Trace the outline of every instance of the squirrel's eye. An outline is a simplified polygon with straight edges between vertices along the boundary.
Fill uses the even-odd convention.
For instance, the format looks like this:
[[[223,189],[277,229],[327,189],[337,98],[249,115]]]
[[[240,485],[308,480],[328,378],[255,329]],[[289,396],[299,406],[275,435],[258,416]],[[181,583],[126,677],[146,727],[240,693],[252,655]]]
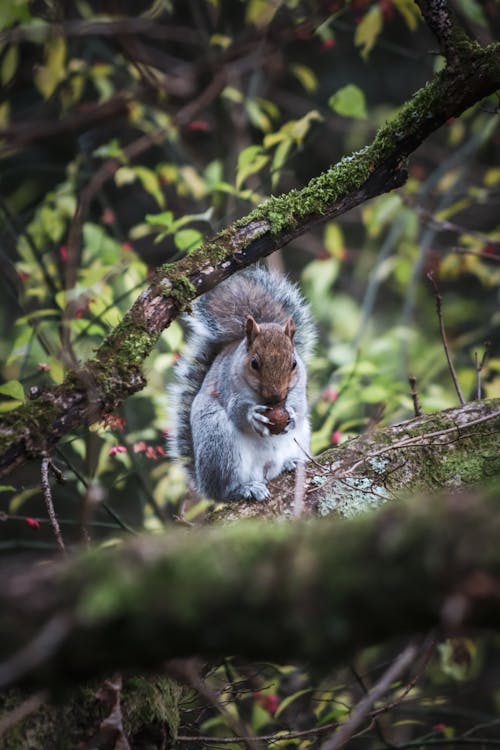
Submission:
[[[252,369],[253,369],[257,371],[261,368],[260,367],[258,359],[255,357],[254,356],[251,360],[251,364],[250,362]]]
[[[296,369],[297,363],[296,359],[294,358],[292,361],[292,371]]]

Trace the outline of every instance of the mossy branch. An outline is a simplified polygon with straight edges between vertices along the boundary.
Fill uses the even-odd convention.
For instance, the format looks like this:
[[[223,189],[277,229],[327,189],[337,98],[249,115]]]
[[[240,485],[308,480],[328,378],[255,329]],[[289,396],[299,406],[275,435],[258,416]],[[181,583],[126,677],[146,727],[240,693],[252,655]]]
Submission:
[[[84,364],[79,371],[70,373],[61,385],[14,410],[0,420],[0,476],[4,476],[30,457],[38,457],[52,448],[62,437],[78,427],[95,422],[145,385],[142,364],[153,348],[162,332],[191,301],[236,271],[275,251],[318,224],[338,216],[375,196],[400,186],[406,179],[405,160],[427,137],[451,117],[455,117],[500,87],[500,45],[491,45],[484,49],[472,41],[458,44],[454,62],[438,74],[403,107],[395,118],[381,128],[371,144],[312,179],[305,188],[272,198],[207,242],[178,264],[159,269],[148,289],[143,292],[121,322],[96,352],[95,357]]]
[[[304,502],[302,511],[310,515],[335,515],[349,519],[363,511],[377,508],[392,500],[413,495],[417,492],[433,492],[480,484],[500,475],[500,398],[470,402],[464,406],[418,417],[395,425],[379,428],[325,452],[307,465],[304,489]],[[216,510],[217,520],[232,520],[244,517],[288,517],[294,514],[294,474],[285,474],[270,482],[271,498],[264,504],[245,502],[226,505]]]

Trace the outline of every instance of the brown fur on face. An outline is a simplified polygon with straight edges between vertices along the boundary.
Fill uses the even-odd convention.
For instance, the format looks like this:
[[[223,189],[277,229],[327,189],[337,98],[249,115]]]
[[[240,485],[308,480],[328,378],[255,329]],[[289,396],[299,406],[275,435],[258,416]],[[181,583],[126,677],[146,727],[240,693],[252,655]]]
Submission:
[[[245,370],[247,380],[251,386],[261,396],[263,404],[274,405],[283,403],[286,399],[288,392],[296,380],[295,361],[293,341],[295,326],[291,318],[284,326],[273,323],[257,324],[252,316],[248,316],[245,326],[245,330],[247,345],[247,355],[245,361]]]

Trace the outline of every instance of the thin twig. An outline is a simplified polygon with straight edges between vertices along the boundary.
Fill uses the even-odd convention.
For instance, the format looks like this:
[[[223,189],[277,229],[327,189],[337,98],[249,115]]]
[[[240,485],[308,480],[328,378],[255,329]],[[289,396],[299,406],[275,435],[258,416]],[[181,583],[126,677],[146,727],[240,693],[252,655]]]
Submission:
[[[439,231],[454,232],[462,235],[464,234],[476,238],[487,245],[491,245],[492,248],[500,250],[500,241],[487,234],[471,228],[462,226],[449,220],[441,219],[434,213],[418,204],[413,196],[408,196],[402,202],[416,212],[425,224]],[[465,248],[451,248],[455,252],[465,252]],[[474,254],[480,255],[482,254],[474,251],[470,251]]]
[[[326,731],[333,729],[338,726],[338,721],[334,721],[327,724],[312,727],[308,729],[286,732],[281,731],[271,734],[248,737],[241,736],[233,737],[212,737],[205,735],[177,735],[176,741],[181,742],[200,742],[218,744],[233,744],[250,739],[257,739],[263,742],[281,742],[302,737],[315,736]]]
[[[167,665],[167,670],[172,673],[176,679],[183,681],[192,687],[212,705],[223,717],[229,728],[236,737],[231,738],[233,743],[239,739],[245,744],[248,750],[261,750],[262,745],[259,737],[250,735],[246,726],[238,714],[236,716],[226,708],[219,698],[216,692],[202,677],[200,671],[200,663],[195,659],[189,659],[187,660],[172,660]],[[213,738],[213,742],[217,742],[219,738]]]
[[[402,702],[413,689],[428,667],[429,663],[435,652],[437,643],[435,637],[431,634],[427,640],[426,646],[424,644],[422,662],[420,667],[414,676],[408,683],[400,695],[394,700],[385,704],[379,708],[374,710],[371,715],[374,717],[382,713],[386,713],[402,703]]]
[[[437,283],[432,272],[428,272],[427,276],[433,287],[436,302],[436,306],[440,329],[441,337],[447,360],[450,373],[461,405],[465,405],[465,400],[461,391],[460,387],[451,357],[446,336],[442,311],[442,300]]]
[[[437,747],[442,749],[444,747],[472,745],[476,749],[485,746],[500,746],[500,739],[477,737],[477,738],[461,736],[463,737],[455,737],[419,739],[406,742],[397,745],[391,746],[393,750],[405,750],[408,748],[414,748]],[[388,750],[385,747],[379,746],[374,750]]]
[[[491,341],[485,341],[483,354],[480,361],[478,359],[478,353],[474,351],[474,358],[476,374],[476,396],[479,401],[482,397],[481,372],[486,362],[491,346]]]
[[[460,438],[460,425],[455,424],[451,427],[429,433],[424,436],[418,435],[403,439],[397,442],[373,452],[368,453],[353,464],[346,473],[347,476],[351,475],[358,467],[367,461],[385,453],[409,447],[430,447],[436,443],[431,442],[435,438],[440,438],[446,435],[458,432],[457,439]],[[463,426],[469,428],[488,421],[492,419],[496,419],[500,416],[500,412],[496,411],[487,415],[470,421]],[[462,436],[462,438],[472,437],[470,435]],[[444,443],[437,443],[436,444],[441,445]]]
[[[372,689],[356,706],[352,712],[349,720],[340,726],[329,739],[323,743],[320,750],[337,750],[346,744],[353,735],[363,720],[368,717],[371,709],[375,702],[380,699],[390,686],[410,665],[415,659],[418,653],[418,648],[416,643],[411,643],[405,648],[393,663],[386,671]]]
[[[139,533],[126,523],[106,501],[100,500],[100,506],[116,523],[123,530],[133,535],[137,535]],[[61,448],[56,448],[57,454],[64,460],[68,467],[82,483],[87,491],[89,487],[89,483],[85,476],[80,472],[76,466],[65,454]]]
[[[43,456],[41,464],[41,483],[45,502],[48,514],[57,543],[61,551],[65,553],[65,547],[60,528],[55,511],[53,502],[48,473],[51,462],[49,456]]]
[[[294,497],[293,510],[293,515],[296,517],[300,517],[304,511],[305,481],[305,464],[303,461],[299,461],[296,466],[295,475]]]
[[[411,389],[410,394],[412,398],[414,410],[414,413],[416,417],[422,416],[422,411],[416,386],[417,382],[417,378],[414,376],[409,376],[409,381]]]
[[[329,473],[329,470],[327,469],[320,463],[305,449],[303,445],[299,443],[294,436],[294,441],[299,447],[308,461],[313,463],[324,473]]]
[[[375,716],[375,712],[372,712],[372,716],[374,724],[375,730],[380,740],[388,747],[391,745],[385,736],[381,723]],[[363,693],[364,697],[369,694],[369,689],[366,685],[364,680],[357,670],[354,665],[350,665],[350,668]]]

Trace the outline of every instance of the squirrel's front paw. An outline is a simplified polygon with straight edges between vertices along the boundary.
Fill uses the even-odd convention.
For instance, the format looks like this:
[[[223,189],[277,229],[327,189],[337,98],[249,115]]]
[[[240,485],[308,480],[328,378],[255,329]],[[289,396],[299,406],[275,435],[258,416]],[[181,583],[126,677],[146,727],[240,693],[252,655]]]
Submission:
[[[289,416],[289,420],[283,431],[285,433],[287,433],[295,428],[296,424],[296,410],[292,407],[287,405],[286,410]]]
[[[253,499],[259,501],[263,501],[269,497],[269,491],[264,483],[255,481],[244,484],[239,487],[237,491],[242,498],[249,500]]]
[[[249,409],[248,416],[248,420],[254,431],[262,437],[266,437],[271,434],[268,425],[271,424],[270,420],[265,416],[264,412],[266,412],[268,407],[261,405],[254,405]]]

